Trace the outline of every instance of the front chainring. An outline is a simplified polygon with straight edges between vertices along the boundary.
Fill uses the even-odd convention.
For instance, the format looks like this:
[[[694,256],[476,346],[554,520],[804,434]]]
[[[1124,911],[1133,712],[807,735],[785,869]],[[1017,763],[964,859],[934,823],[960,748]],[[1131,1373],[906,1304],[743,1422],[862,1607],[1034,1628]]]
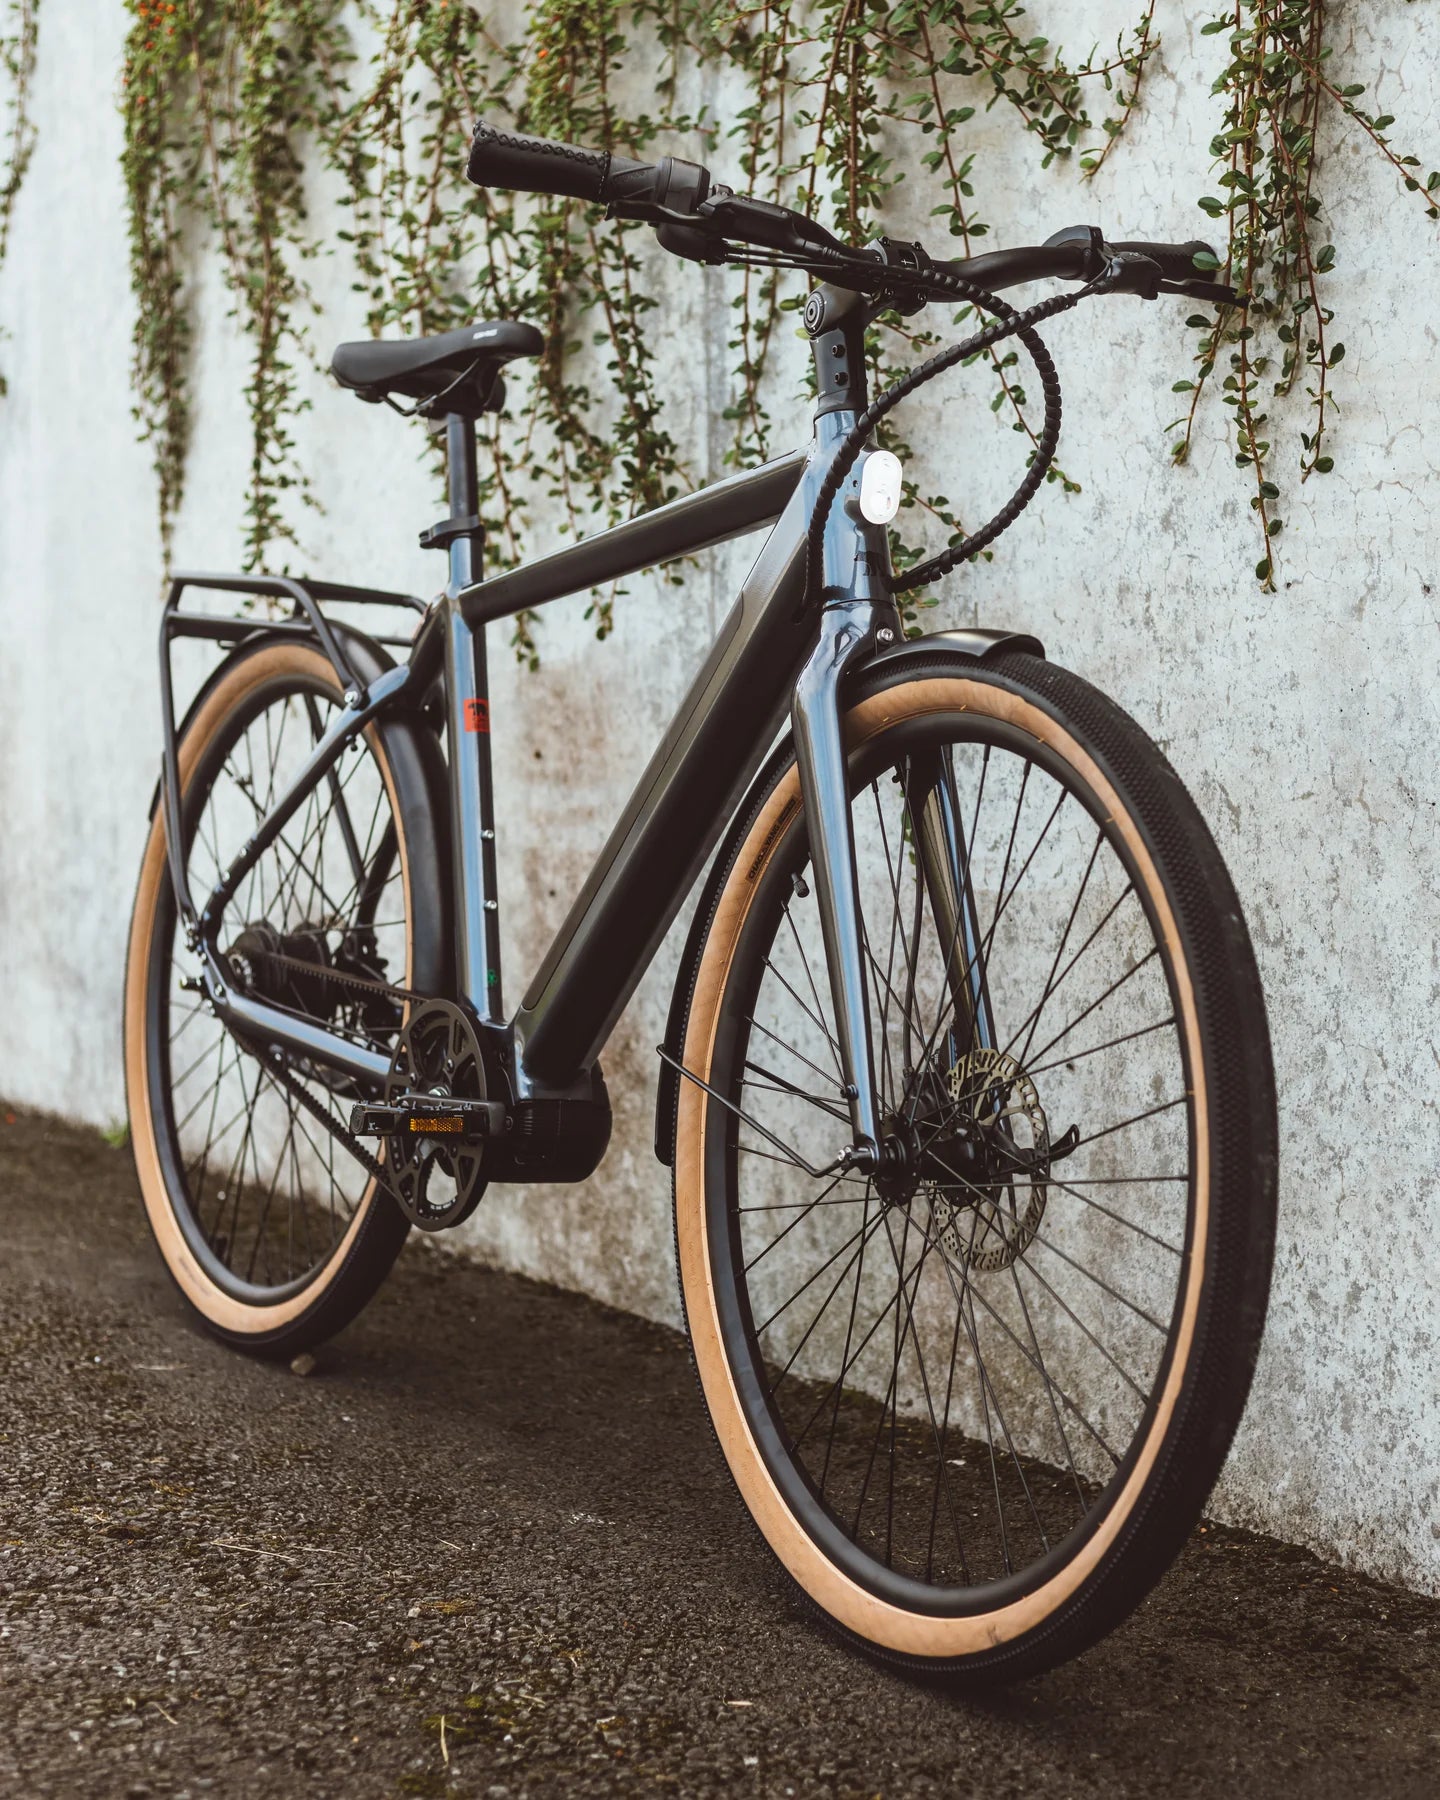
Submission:
[[[488,1098],[483,1059],[478,1037],[466,1014],[450,1001],[431,999],[415,1005],[397,1038],[384,1094],[387,1106],[413,1096],[479,1100]],[[434,1137],[394,1133],[383,1139],[390,1186],[406,1217],[420,1229],[433,1232],[455,1226],[471,1215],[487,1185],[482,1173],[483,1143],[472,1141],[449,1142]]]

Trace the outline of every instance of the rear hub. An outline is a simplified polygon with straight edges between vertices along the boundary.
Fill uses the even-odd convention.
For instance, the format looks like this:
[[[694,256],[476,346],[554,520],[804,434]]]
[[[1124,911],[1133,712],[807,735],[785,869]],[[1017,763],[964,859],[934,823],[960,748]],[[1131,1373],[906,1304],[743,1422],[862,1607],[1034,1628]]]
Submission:
[[[248,922],[225,954],[240,988],[257,999],[326,1019],[337,1004],[339,990],[325,979],[333,961],[322,929],[306,924],[284,935],[265,920]]]

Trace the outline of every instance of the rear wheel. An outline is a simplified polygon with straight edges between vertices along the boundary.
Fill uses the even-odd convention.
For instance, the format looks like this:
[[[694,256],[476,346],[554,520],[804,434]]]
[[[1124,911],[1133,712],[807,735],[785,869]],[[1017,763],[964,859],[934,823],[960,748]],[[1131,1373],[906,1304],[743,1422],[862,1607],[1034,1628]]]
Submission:
[[[394,1201],[315,1116],[318,1109],[343,1122],[360,1090],[330,1069],[291,1059],[287,1073],[311,1102],[308,1107],[219,1022],[186,983],[198,966],[179,932],[158,807],[142,867],[132,924],[126,983],[126,1074],[132,1144],[149,1221],[169,1271],[207,1327],[225,1340],[272,1355],[288,1355],[334,1333],[371,1297],[404,1241],[408,1225]],[[401,1004],[364,982],[409,988],[433,978],[444,948],[436,897],[444,891],[430,835],[412,824],[423,775],[409,736],[379,723],[368,728],[310,795],[241,885],[222,922],[218,942],[238,980],[262,998],[389,1054],[405,1015]],[[199,706],[179,742],[183,831],[191,891],[200,903],[301,766],[343,697],[329,661],[308,646],[270,642],[234,658]]]
[[[794,761],[777,760],[730,844],[691,994],[683,1064],[724,1099],[679,1082],[674,1193],[682,1294],[699,1375],[721,1448],[755,1522],[806,1596],[853,1640],[890,1660],[992,1680],[1035,1671],[1083,1648],[1138,1602],[1181,1545],[1218,1474],[1246,1397],[1264,1315],[1275,1225],[1275,1106],[1263,1001],[1247,933],[1216,846],[1177,777],[1136,725],[1075,676],[1016,652],[981,663],[945,650],[898,673],[872,672],[846,720],[877,1087],[895,1162],[881,1180],[830,1168],[850,1135]]]

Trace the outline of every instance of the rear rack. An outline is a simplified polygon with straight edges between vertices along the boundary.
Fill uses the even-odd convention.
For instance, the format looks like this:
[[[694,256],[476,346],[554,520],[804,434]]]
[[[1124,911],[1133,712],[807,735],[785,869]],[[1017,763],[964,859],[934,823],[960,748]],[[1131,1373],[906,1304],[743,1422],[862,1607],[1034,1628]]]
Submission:
[[[340,679],[348,706],[364,706],[368,684],[358,675],[323,610],[323,603],[388,607],[425,615],[429,603],[413,595],[285,576],[179,571],[172,576],[162,611],[159,646],[163,744],[160,792],[169,861],[182,916],[191,925],[193,910],[184,876],[180,826],[178,754],[171,653],[173,643],[182,637],[206,640],[233,649],[257,637],[300,639],[319,646]],[[245,615],[227,617],[183,610],[182,597],[194,589],[292,601],[290,616],[274,619]],[[410,651],[415,638],[392,634],[374,636],[374,642]]]

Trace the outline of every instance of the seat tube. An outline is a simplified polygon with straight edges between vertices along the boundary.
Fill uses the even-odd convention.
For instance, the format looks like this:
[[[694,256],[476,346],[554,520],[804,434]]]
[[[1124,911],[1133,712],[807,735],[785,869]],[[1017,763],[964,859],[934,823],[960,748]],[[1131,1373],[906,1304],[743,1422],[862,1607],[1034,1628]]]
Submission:
[[[445,643],[454,894],[456,978],[461,994],[481,1022],[499,1024],[504,1017],[496,865],[488,680],[485,626],[471,627],[462,616],[456,596],[479,579],[483,570],[483,535],[477,525],[454,535],[449,542],[449,581],[443,604],[446,610]],[[452,523],[474,520],[478,513],[478,488],[473,421],[452,413],[446,419],[448,493]]]

